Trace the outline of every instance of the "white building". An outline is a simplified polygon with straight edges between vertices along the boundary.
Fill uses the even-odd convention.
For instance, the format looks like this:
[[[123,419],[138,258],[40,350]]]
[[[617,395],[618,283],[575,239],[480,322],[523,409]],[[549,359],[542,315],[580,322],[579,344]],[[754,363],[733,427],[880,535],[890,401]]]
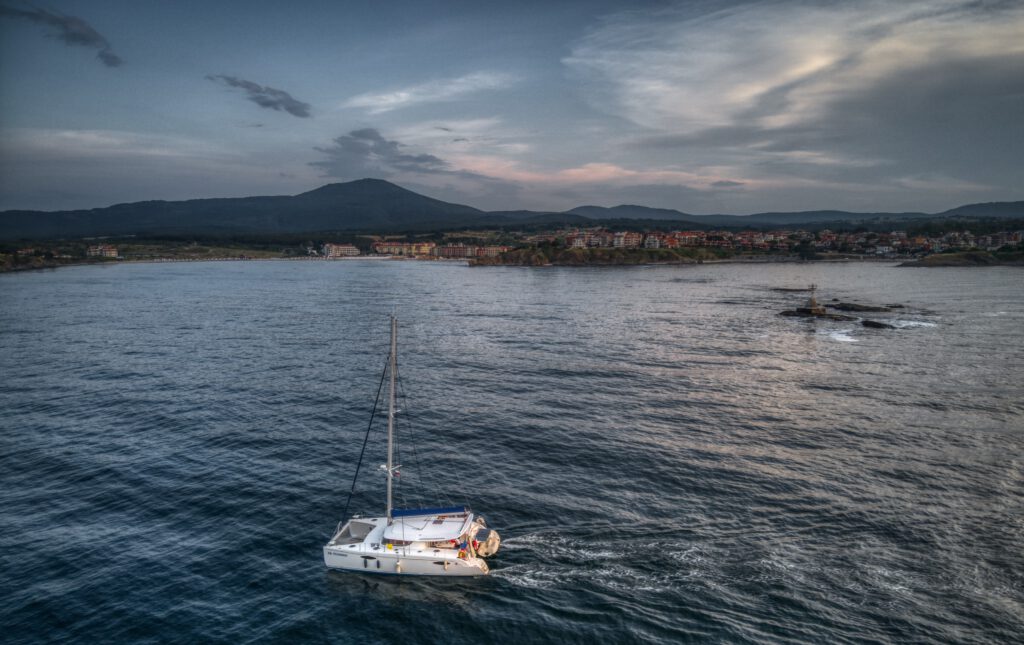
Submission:
[[[322,249],[322,255],[326,258],[351,257],[360,255],[360,252],[358,248],[351,244],[341,244],[325,243]]]
[[[116,246],[102,244],[100,245],[89,246],[87,249],[87,257],[95,257],[118,258],[118,250]]]

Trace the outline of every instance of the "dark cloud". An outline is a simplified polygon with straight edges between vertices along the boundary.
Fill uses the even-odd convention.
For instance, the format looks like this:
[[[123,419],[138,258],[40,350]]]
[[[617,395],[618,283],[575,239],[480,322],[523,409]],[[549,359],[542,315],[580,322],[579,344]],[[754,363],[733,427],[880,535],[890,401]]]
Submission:
[[[207,79],[216,82],[221,82],[231,87],[239,88],[246,91],[248,99],[261,107],[278,111],[285,111],[297,117],[304,118],[310,117],[311,105],[298,100],[285,91],[262,85],[247,80],[225,75],[207,75]]]
[[[1024,185],[1024,166],[1019,162],[1024,154],[1024,130],[1021,126],[1021,116],[1024,112],[1024,54],[983,57],[955,60],[938,58],[916,68],[895,73],[868,89],[832,103],[819,126],[822,137],[830,146],[854,156],[894,160],[901,166],[920,172],[938,172],[985,181],[997,178],[1000,183]],[[868,138],[875,131],[886,135]]]
[[[401,150],[405,147],[400,142],[385,139],[375,128],[365,128],[337,137],[331,147],[318,147],[314,149],[328,156],[327,160],[312,162],[311,165],[322,169],[327,176],[342,178],[363,177],[369,173],[378,176],[390,176],[401,172],[427,174],[452,174],[448,163],[434,155],[426,154],[407,154]]]
[[[740,182],[729,180],[720,180],[712,183],[712,187],[719,188],[732,188],[741,186],[745,185],[744,182]]]
[[[521,187],[516,183],[455,168],[444,159],[428,153],[412,154],[405,144],[385,138],[375,128],[363,128],[335,138],[330,146],[313,148],[327,157],[309,164],[323,171],[323,176],[343,180],[351,180],[366,177],[388,178],[400,182],[402,186],[442,200],[471,204],[485,208],[501,209],[522,199]]]
[[[116,67],[122,64],[123,60],[112,51],[109,41],[86,22],[80,18],[40,9],[23,10],[0,5],[0,16],[23,19],[40,24],[56,28],[56,37],[69,46],[82,46],[98,50],[97,56],[103,64],[109,67]]]
[[[749,171],[793,175],[816,181],[878,183],[890,182],[895,175],[922,174],[950,177],[985,185],[1024,186],[1024,130],[1019,126],[1024,107],[1024,54],[1006,54],[995,57],[940,57],[890,72],[855,92],[839,93],[807,119],[777,127],[756,125],[758,115],[773,111],[758,102],[733,125],[710,128],[689,133],[644,137],[634,144],[654,156],[669,156],[686,149],[712,162],[726,164],[740,158]],[[779,97],[769,94],[763,101],[777,101]]]

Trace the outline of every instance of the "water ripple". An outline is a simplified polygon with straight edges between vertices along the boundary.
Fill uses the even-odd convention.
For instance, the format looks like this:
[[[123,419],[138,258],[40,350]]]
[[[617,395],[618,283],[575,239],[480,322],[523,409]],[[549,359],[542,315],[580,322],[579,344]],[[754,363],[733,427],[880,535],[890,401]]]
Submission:
[[[716,265],[589,270],[472,269],[441,263],[252,263],[75,267],[36,275],[0,276],[0,461],[0,624],[8,642],[392,642],[396,639],[427,642],[1014,642],[1024,640],[1024,471],[1022,467],[1024,282],[1013,268],[906,272],[888,266],[786,265],[759,267]],[[397,494],[408,503],[465,500],[484,513],[505,538],[491,577],[479,580],[384,579],[324,571],[319,549],[339,518],[386,351],[386,316],[395,308],[401,317],[403,477]],[[803,296],[785,291],[814,281],[841,299],[908,305],[887,318],[894,331],[777,317]],[[380,512],[382,483],[371,471],[356,487],[353,509]],[[373,433],[367,471],[382,460],[382,435]]]

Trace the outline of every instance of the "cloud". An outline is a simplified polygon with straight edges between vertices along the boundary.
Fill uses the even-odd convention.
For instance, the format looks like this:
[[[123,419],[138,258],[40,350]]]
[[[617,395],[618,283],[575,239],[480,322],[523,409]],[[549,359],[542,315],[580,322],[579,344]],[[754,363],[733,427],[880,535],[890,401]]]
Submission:
[[[91,160],[99,159],[184,158],[226,159],[234,156],[229,151],[208,141],[183,137],[112,130],[99,130],[13,129],[4,132],[0,145],[5,157],[29,156],[47,160],[68,159]]]
[[[514,84],[517,79],[510,74],[486,72],[478,72],[459,77],[432,81],[389,92],[360,94],[348,100],[341,106],[347,108],[364,108],[372,115],[424,103],[451,101],[479,91],[504,89]]]
[[[292,165],[289,148],[282,148],[270,154],[249,154],[211,139],[156,133],[93,129],[89,130],[29,129],[13,128],[0,130],[0,210],[8,208],[46,209],[99,207],[121,202],[161,199],[192,199],[202,197],[227,197],[251,194],[286,194],[306,189],[315,178],[311,169],[302,174],[302,165]],[[294,169],[299,178],[294,179],[278,176],[280,171]]]
[[[368,175],[379,176],[392,176],[402,173],[425,174],[451,173],[449,163],[435,156],[428,154],[409,154],[402,151],[403,145],[399,142],[385,139],[376,129],[367,128],[352,131],[335,139],[330,147],[318,147],[314,149],[327,156],[327,160],[311,162],[312,166],[319,168],[328,176],[340,178],[356,178]]]
[[[327,158],[308,163],[322,172],[322,176],[344,180],[351,180],[367,177],[386,178],[413,190],[441,199],[498,209],[507,208],[512,204],[519,203],[522,187],[515,181],[476,171],[461,160],[455,161],[424,152],[421,147],[386,138],[375,128],[363,128],[335,138],[330,146],[313,148]]]
[[[711,183],[711,187],[716,188],[732,188],[739,187],[745,185],[745,182],[740,182],[729,180],[719,180]]]
[[[124,61],[112,51],[109,41],[84,20],[80,18],[40,9],[23,10],[0,5],[0,16],[23,19],[40,24],[56,28],[56,37],[69,46],[82,46],[98,50],[96,55],[102,63],[109,67],[119,67]]]
[[[717,172],[703,174],[668,168],[629,168],[609,162],[592,162],[564,168],[541,169],[495,154],[475,154],[453,148],[443,157],[423,151],[444,147],[452,133],[482,129],[483,121],[447,122],[439,129],[435,123],[410,126],[401,137],[402,141],[415,140],[416,146],[387,138],[374,128],[354,130],[334,139],[330,146],[314,148],[326,158],[308,164],[321,170],[324,176],[344,180],[372,177],[387,178],[406,186],[423,189],[433,196],[503,209],[527,199],[535,206],[547,208],[554,202],[566,206],[567,195],[612,195],[616,193],[632,196],[647,194],[660,198],[662,204],[670,196],[690,196],[726,186],[761,185],[755,180],[741,184]]]
[[[595,109],[627,120],[646,131],[635,142],[652,156],[697,168],[703,164],[732,165],[744,179],[759,177],[777,184],[799,181],[820,185],[896,185],[892,177],[943,176],[967,186],[981,184],[1012,186],[1024,183],[1020,158],[1024,153],[1024,131],[1018,126],[1024,105],[1024,3],[964,0],[811,2],[803,0],[729,4],[684,4],[653,12],[623,12],[608,17],[573,46],[563,63]]]
[[[520,128],[507,126],[499,117],[479,117],[464,119],[449,119],[439,122],[435,120],[400,124],[390,127],[390,136],[413,148],[430,150],[434,154],[451,161],[460,156],[478,154],[517,157],[522,158],[532,151],[535,147],[523,139],[529,139],[533,136]]]
[[[583,80],[604,86],[601,106],[642,125],[679,134],[745,122],[764,128],[789,126],[819,115],[835,100],[852,95],[899,70],[913,69],[938,57],[958,59],[1024,53],[1024,39],[1019,38],[1024,19],[1024,5],[980,3],[969,0],[934,0],[891,4],[877,0],[855,0],[841,4],[787,1],[734,6],[709,13],[695,13],[689,8],[653,12],[640,17],[632,11],[612,18],[580,41],[563,62]]]
[[[897,178],[894,182],[897,186],[908,188],[917,191],[923,191],[949,193],[954,193],[974,191],[979,192],[991,191],[992,186],[988,185],[958,180],[947,176],[935,175],[920,175]]]
[[[753,181],[741,183],[725,179],[714,173],[698,173],[669,168],[628,168],[621,165],[605,162],[591,162],[572,167],[550,170],[525,169],[518,163],[501,157],[480,155],[461,155],[454,158],[458,166],[465,171],[503,181],[516,182],[538,186],[560,187],[571,186],[595,188],[602,187],[672,186],[696,190],[706,190],[721,186],[723,182],[733,185],[758,184],[762,182]]]
[[[310,117],[311,106],[294,98],[287,92],[267,86],[263,86],[247,80],[225,75],[207,75],[207,79],[216,82],[221,82],[231,87],[239,88],[246,91],[248,99],[261,107],[278,111],[285,111],[297,117],[304,118]]]

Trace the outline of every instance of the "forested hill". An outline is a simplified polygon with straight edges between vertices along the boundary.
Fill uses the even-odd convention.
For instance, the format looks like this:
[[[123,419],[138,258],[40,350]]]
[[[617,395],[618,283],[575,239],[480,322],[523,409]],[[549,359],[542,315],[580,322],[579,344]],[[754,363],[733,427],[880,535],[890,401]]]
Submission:
[[[915,213],[854,213],[842,211],[819,211],[760,213],[749,215],[695,215],[675,210],[632,205],[611,207],[583,206],[563,212],[506,211],[486,212],[469,206],[436,200],[380,179],[363,179],[345,183],[334,183],[294,196],[263,196],[175,201],[144,201],[88,210],[46,212],[38,211],[7,211],[0,213],[0,239],[8,240],[137,235],[260,235],[342,232],[365,232],[369,233],[442,231],[469,227],[614,226],[661,226],[705,228],[784,227],[799,225],[852,224],[871,221],[897,224],[910,220],[969,218],[1024,218],[1024,202],[1001,202],[966,205],[937,214]]]

